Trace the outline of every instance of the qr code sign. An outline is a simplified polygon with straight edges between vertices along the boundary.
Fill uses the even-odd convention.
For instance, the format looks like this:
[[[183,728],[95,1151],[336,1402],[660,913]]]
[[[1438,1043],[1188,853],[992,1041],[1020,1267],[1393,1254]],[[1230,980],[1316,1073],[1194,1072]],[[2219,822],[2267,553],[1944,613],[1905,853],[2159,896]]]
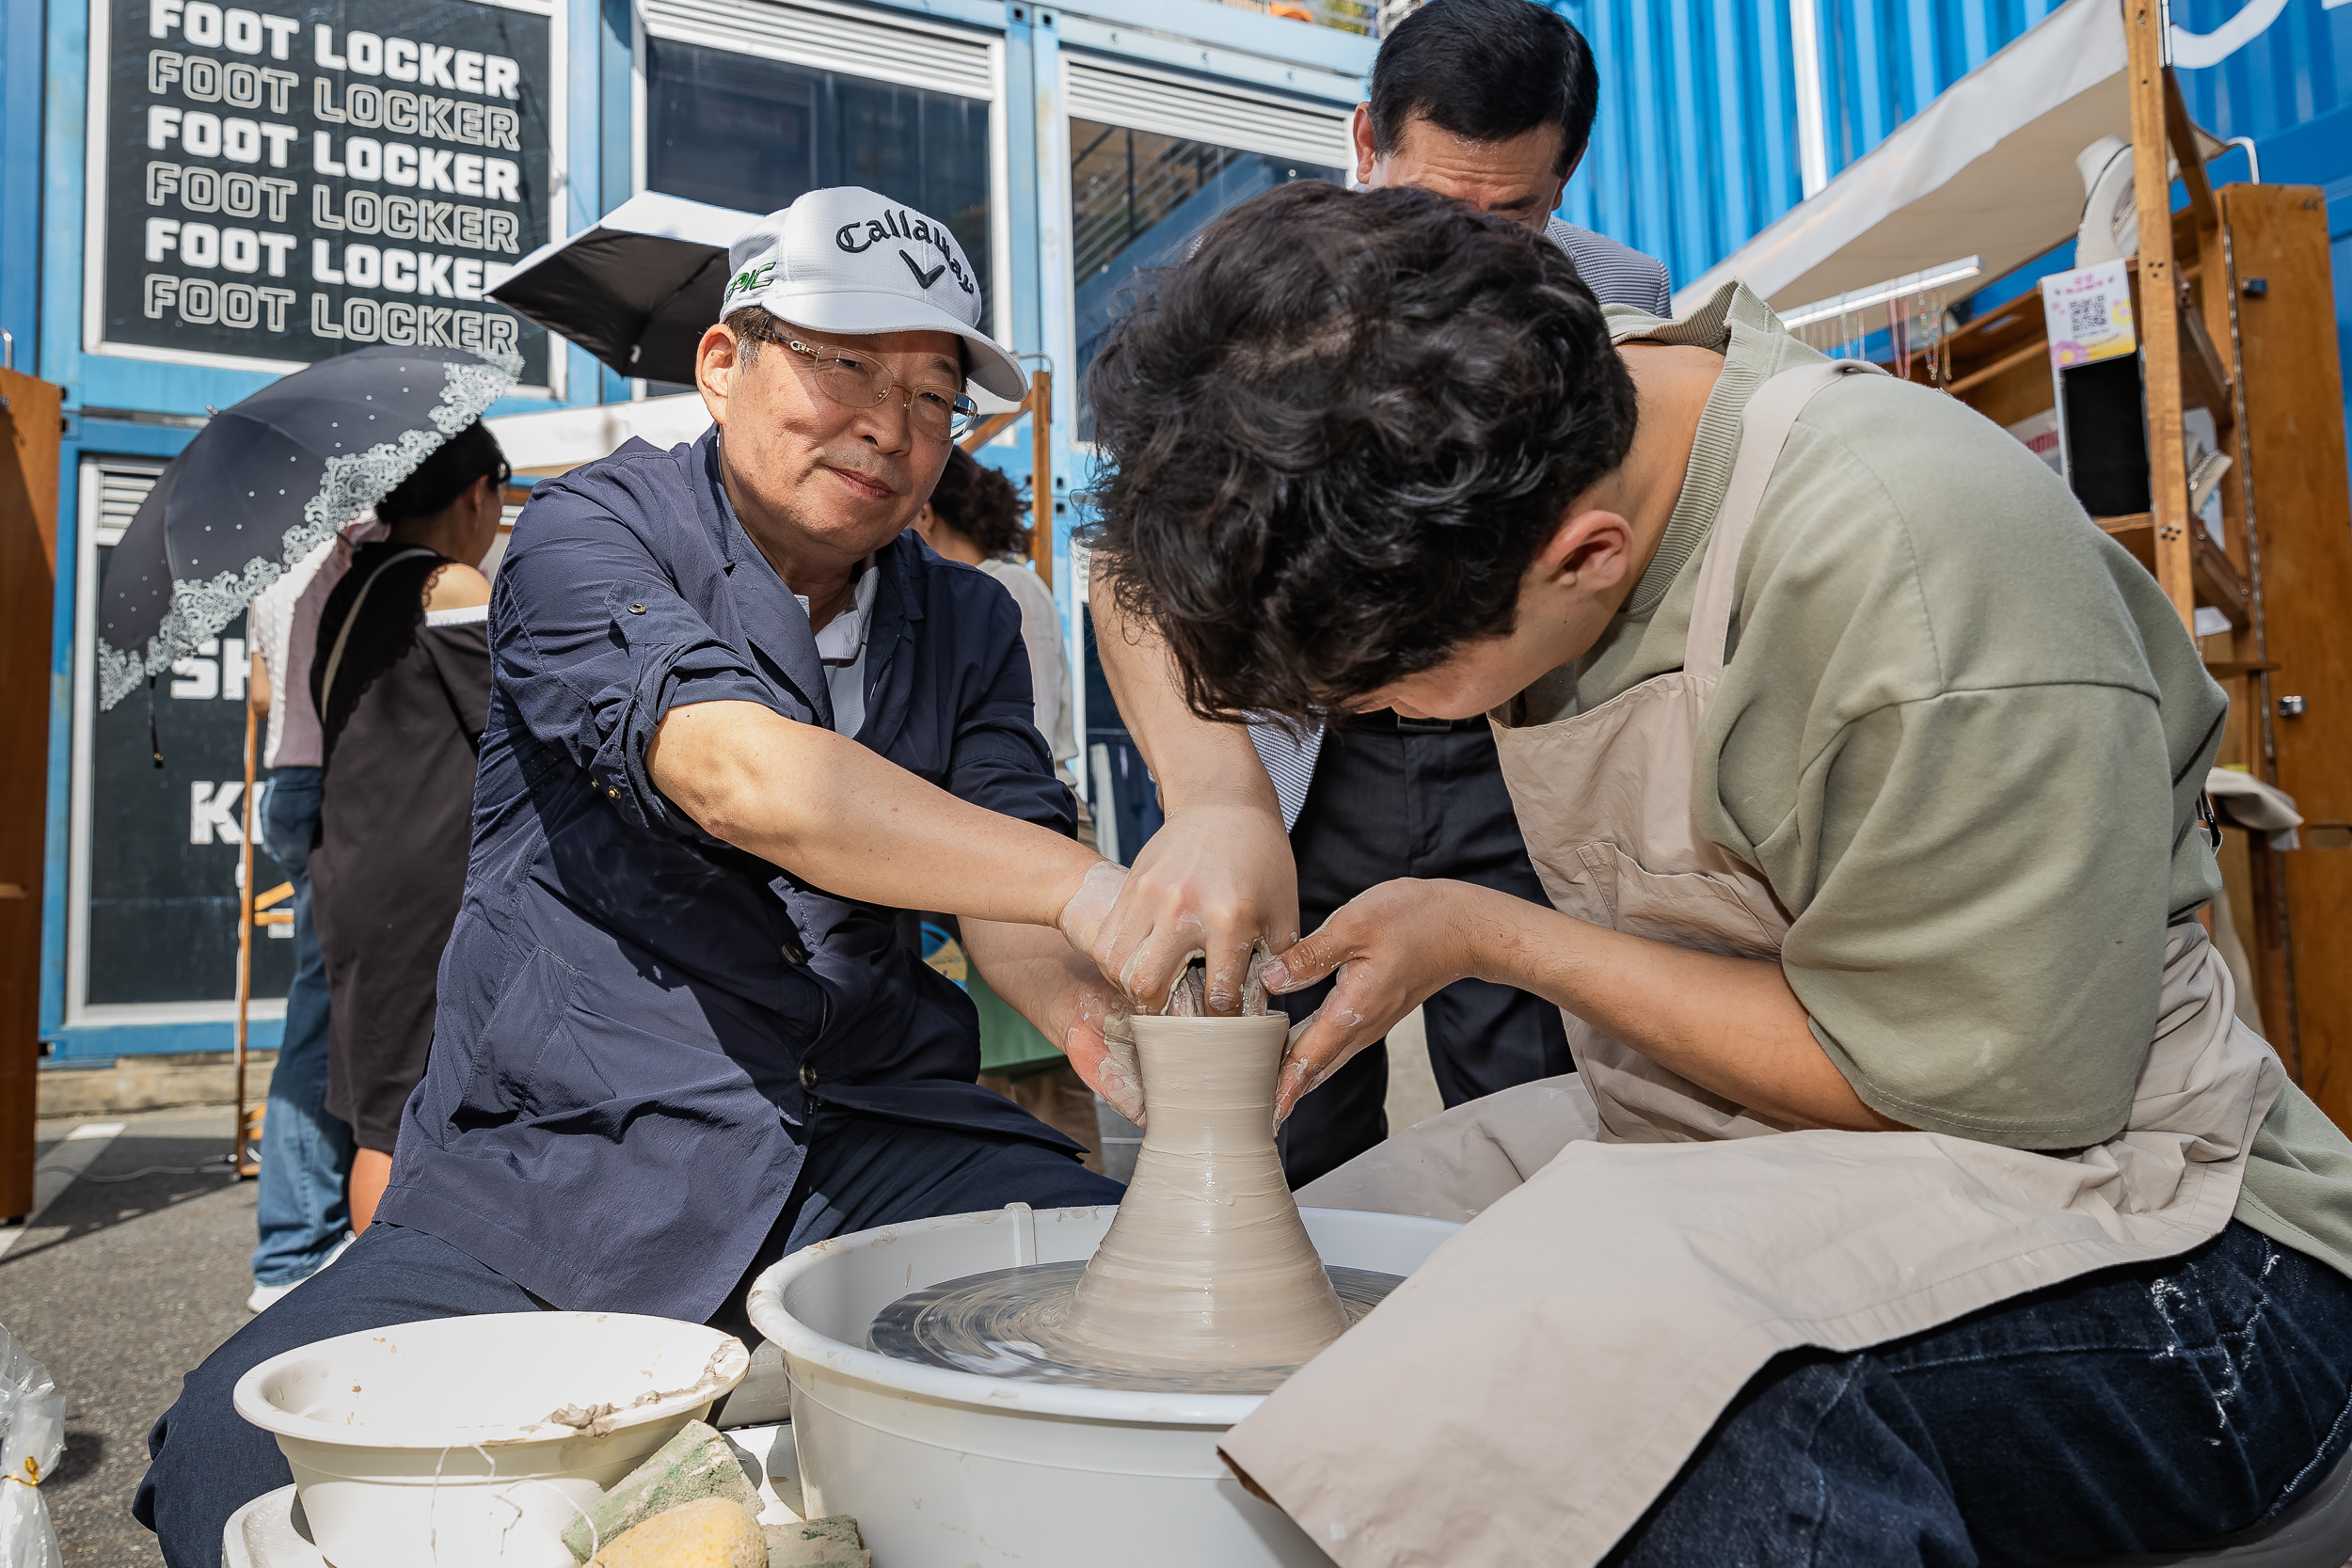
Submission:
[[[2068,313],[2067,336],[2077,339],[2098,336],[2106,332],[2109,325],[2107,302],[2104,294],[2094,294],[2089,297],[2071,298],[2065,302]]]

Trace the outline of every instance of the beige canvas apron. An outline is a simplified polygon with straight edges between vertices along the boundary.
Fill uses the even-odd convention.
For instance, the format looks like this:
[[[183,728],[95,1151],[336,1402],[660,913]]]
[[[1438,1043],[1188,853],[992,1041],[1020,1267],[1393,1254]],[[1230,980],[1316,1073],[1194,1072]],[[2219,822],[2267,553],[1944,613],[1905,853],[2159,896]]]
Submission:
[[[2234,1019],[2229,974],[2193,920],[2169,933],[2158,1022],[2125,1130],[2106,1144],[2063,1158],[1924,1132],[1790,1132],[1683,1079],[1569,1014],[1565,1024],[1580,1070],[1446,1112],[1300,1193],[1301,1201],[1476,1218],[1377,1311],[1295,1375],[1227,1436],[1223,1451],[1345,1566],[1493,1564],[1580,1568],[1600,1558],[1664,1488],[1730,1400],[1777,1351],[1805,1345],[1848,1351],[1893,1339],[2088,1271],[2176,1255],[2221,1231],[2236,1206],[2246,1152],[2285,1077],[2269,1047]],[[1774,377],[1749,403],[1732,479],[1701,568],[1685,669],[1641,684],[1586,713],[1540,727],[1497,727],[1502,763],[1534,862],[1555,906],[1581,920],[1682,946],[1772,958],[1788,924],[1763,877],[1698,832],[1691,806],[1692,768],[1721,670],[1741,546],[1781,448],[1805,401],[1853,365],[1813,364]]]

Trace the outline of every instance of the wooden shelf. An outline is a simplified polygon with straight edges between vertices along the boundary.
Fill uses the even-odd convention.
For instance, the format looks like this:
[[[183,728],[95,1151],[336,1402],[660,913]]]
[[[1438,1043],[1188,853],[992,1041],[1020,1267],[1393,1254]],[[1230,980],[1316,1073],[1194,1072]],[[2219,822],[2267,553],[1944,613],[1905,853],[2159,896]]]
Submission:
[[[2016,297],[1955,330],[1945,340],[1944,350],[1950,374],[1946,389],[1961,397],[2047,352],[2046,322],[2039,291]],[[2218,430],[2227,432],[2233,423],[2233,385],[2201,312],[2185,307],[2179,313],[2184,403],[2210,410]],[[2137,305],[2138,278],[2137,259],[2125,262],[2133,283],[2136,317],[2145,319]],[[1913,379],[1926,381],[1924,356],[1915,355]]]
[[[2198,602],[2220,610],[2235,628],[2245,629],[2250,625],[2250,590],[2236,566],[2201,526],[2192,520],[2192,572]],[[2154,529],[2152,514],[2142,514],[2093,519],[2103,531],[2118,540],[2147,568],[2154,572]]]
[[[2200,312],[2185,307],[2180,313],[2182,347],[2181,360],[2184,403],[2208,409],[2218,432],[2227,433],[2234,424],[2231,380]]]

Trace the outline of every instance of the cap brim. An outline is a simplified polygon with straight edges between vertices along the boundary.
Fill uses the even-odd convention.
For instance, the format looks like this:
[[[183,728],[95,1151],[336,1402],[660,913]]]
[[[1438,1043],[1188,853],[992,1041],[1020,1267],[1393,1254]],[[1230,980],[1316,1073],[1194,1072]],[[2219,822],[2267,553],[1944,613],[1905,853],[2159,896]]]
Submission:
[[[1027,376],[1012,355],[984,334],[939,308],[899,294],[831,291],[800,294],[787,287],[771,289],[752,301],[780,318],[814,331],[855,335],[873,335],[902,331],[939,331],[956,335],[969,345],[969,379],[996,396],[1017,403],[1026,395]]]

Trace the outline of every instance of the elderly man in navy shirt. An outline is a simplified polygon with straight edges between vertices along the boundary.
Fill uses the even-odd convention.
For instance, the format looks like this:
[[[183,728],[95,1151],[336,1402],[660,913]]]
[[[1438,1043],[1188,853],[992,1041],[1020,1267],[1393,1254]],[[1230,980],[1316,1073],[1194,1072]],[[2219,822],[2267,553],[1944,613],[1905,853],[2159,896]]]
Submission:
[[[1018,610],[1001,587],[902,532],[942,472],[967,380],[1009,399],[1025,388],[1017,363],[979,330],[978,281],[945,226],[864,189],[814,191],[736,244],[723,320],[701,341],[697,376],[716,428],[667,453],[639,442],[540,487],[518,522],[490,610],[496,683],[482,751],[468,890],[443,963],[428,1074],[407,1105],[389,1186],[370,1232],[203,1363],[150,1438],[153,1463],[135,1505],[174,1567],[216,1564],[229,1514],[290,1478],[273,1440],[231,1413],[236,1377],[270,1355],[326,1337],[424,1318],[548,1307],[649,1313],[737,1326],[751,1275],[800,1244],[875,1225],[1024,1202],[1041,1207],[1117,1202],[1120,1187],[1082,1168],[1073,1144],[977,1084],[975,1009],[898,938],[900,909],[956,912],[967,948],[997,991],[1070,1049],[1079,1069],[1131,1111],[1139,1107],[1100,1034],[1118,999],[1080,952],[1120,874],[1070,837],[1074,809],[1037,733]]]

